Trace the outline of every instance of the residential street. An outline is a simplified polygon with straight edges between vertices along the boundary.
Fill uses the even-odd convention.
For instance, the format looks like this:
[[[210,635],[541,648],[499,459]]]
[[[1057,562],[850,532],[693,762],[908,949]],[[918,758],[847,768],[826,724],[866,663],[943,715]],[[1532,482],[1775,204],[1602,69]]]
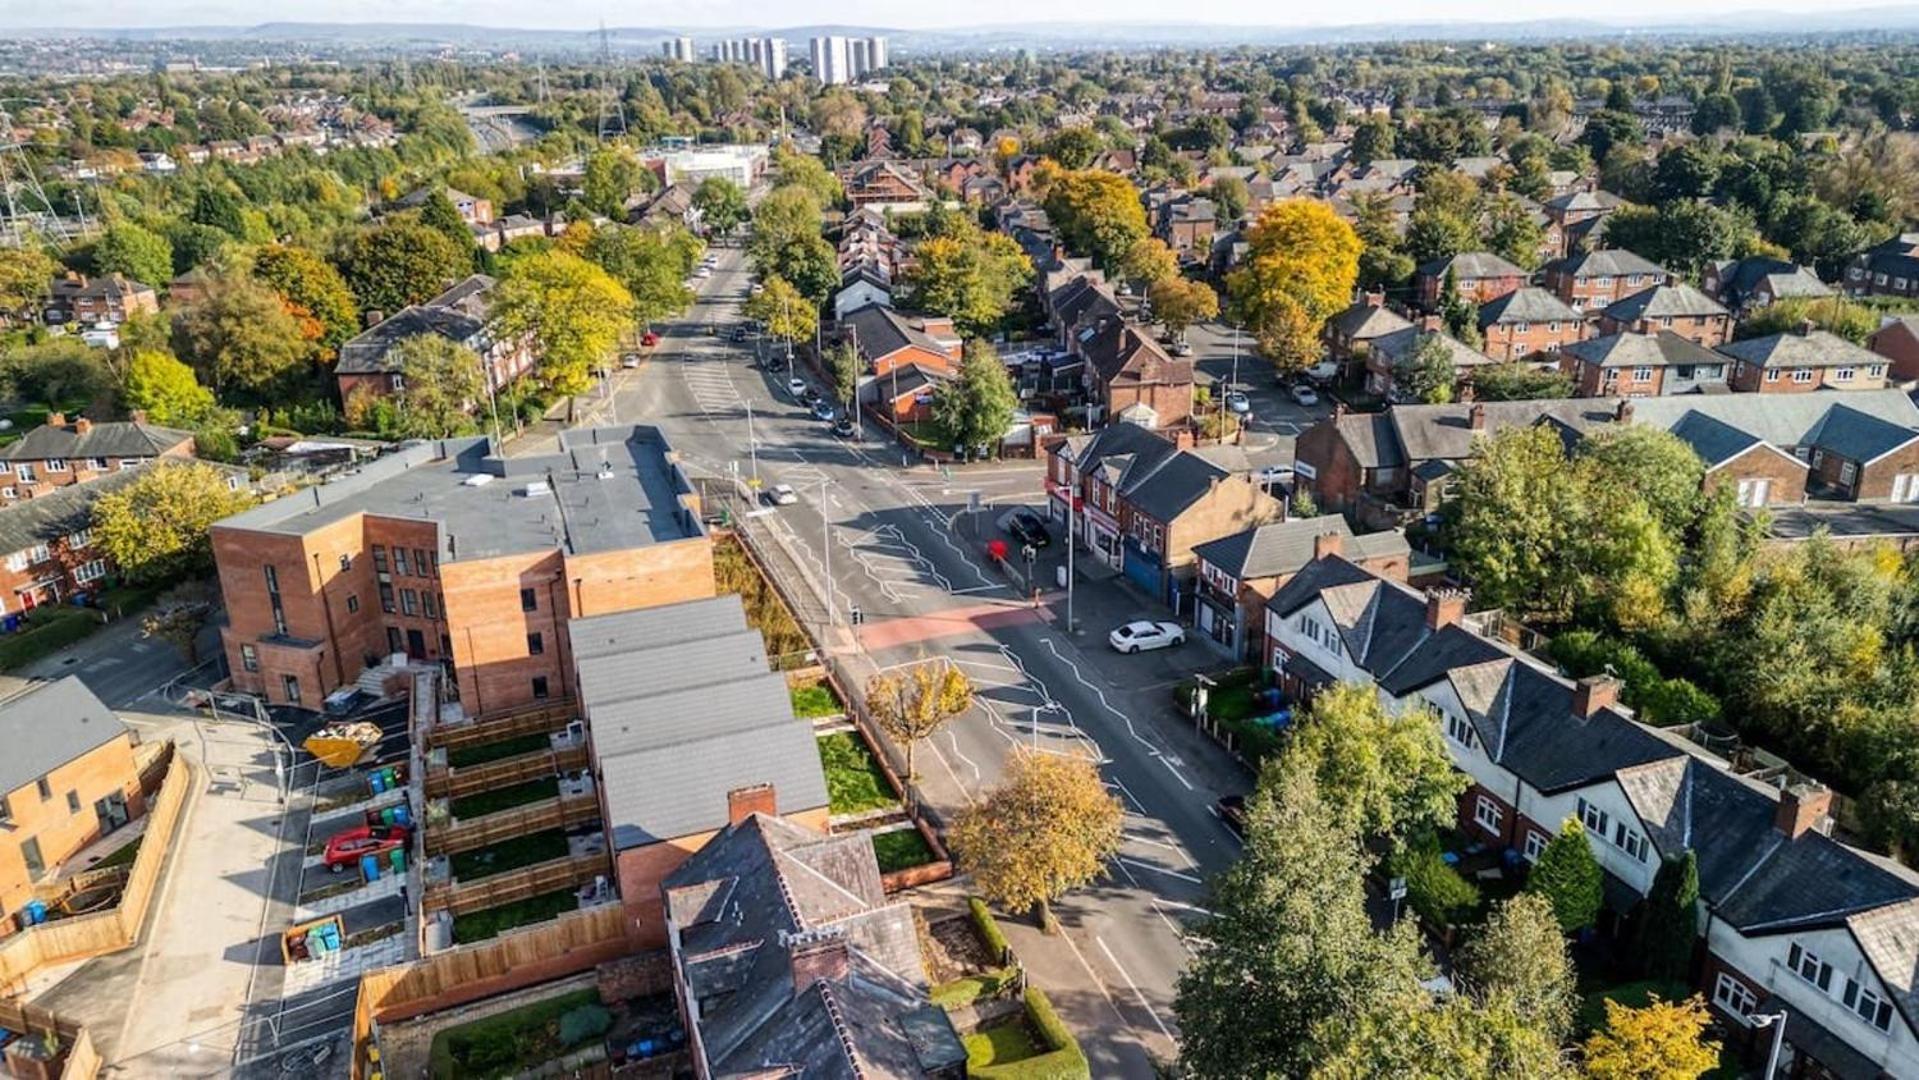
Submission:
[[[1217,796],[1246,788],[1244,772],[1175,715],[1170,690],[1181,675],[1223,662],[1199,642],[1157,653],[1120,657],[1105,646],[1104,632],[1121,621],[1155,613],[1118,584],[1081,582],[1074,601],[1079,633],[1067,629],[1064,591],[1048,590],[1038,605],[982,554],[998,506],[1041,502],[1040,463],[1006,462],[944,472],[924,466],[904,468],[892,442],[840,440],[789,396],[783,355],[767,371],[753,366],[753,345],[727,340],[748,284],[739,250],[722,248],[720,267],[699,303],[666,337],[642,369],[622,372],[580,423],[643,422],[661,425],[693,476],[721,482],[731,475],[794,486],[799,503],[754,514],[745,524],[777,547],[774,574],[811,599],[801,616],[824,628],[835,660],[857,685],[874,669],[942,656],[968,673],[981,693],[981,705],[937,735],[921,760],[921,783],[932,806],[949,814],[993,785],[1014,745],[1096,753],[1127,810],[1124,849],[1106,882],[1071,897],[1057,910],[1069,933],[1056,939],[1023,934],[1029,967],[1082,1037],[1096,1076],[1150,1076],[1152,1058],[1170,1059],[1174,1048],[1173,991],[1191,948],[1187,925],[1205,898],[1204,879],[1229,863],[1237,842],[1211,812]],[[976,490],[986,511],[967,515],[968,496]],[[856,631],[847,617],[855,604],[865,617]]]

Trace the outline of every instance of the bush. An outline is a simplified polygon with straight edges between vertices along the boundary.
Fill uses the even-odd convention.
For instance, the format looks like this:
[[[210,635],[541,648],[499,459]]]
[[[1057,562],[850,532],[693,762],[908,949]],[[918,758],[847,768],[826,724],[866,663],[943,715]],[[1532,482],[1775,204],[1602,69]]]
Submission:
[[[969,911],[976,930],[996,958],[1004,958],[1010,951],[1010,946],[995,918],[983,900],[977,897],[970,897],[968,903]]]
[[[559,1021],[559,1040],[563,1047],[571,1048],[603,1034],[611,1027],[613,1020],[611,1012],[596,1002],[581,1005],[561,1015]]]
[[[1717,698],[1684,678],[1666,678],[1634,645],[1587,630],[1573,630],[1553,638],[1547,650],[1552,659],[1576,679],[1609,671],[1622,680],[1622,702],[1638,712],[1641,720],[1666,727],[1718,721],[1722,708]]]
[[[929,993],[930,1003],[948,1010],[966,1007],[983,998],[992,998],[1001,993],[1018,978],[1018,968],[1006,967],[960,978],[933,988]]]
[[[1478,887],[1447,864],[1437,846],[1429,845],[1407,848],[1389,861],[1391,875],[1405,879],[1408,903],[1426,921],[1436,926],[1458,925],[1471,919],[1479,909],[1481,897]]]
[[[1045,993],[1036,987],[1029,986],[1024,995],[1026,1018],[1049,1048],[1049,1052],[1002,1066],[971,1071],[971,1075],[986,1078],[998,1077],[1007,1080],[1087,1080],[1090,1076],[1089,1065],[1075,1037],[1059,1018]]]

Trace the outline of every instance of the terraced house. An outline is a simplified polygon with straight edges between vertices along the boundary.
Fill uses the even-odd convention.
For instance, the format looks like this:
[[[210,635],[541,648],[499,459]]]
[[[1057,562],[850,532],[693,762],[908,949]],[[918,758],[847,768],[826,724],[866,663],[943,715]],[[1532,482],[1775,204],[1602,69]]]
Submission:
[[[1768,782],[1736,772],[1728,763],[1671,731],[1643,725],[1617,699],[1618,683],[1606,676],[1570,681],[1530,656],[1475,630],[1462,593],[1423,593],[1328,554],[1303,569],[1267,603],[1268,660],[1288,686],[1304,696],[1339,681],[1371,686],[1393,710],[1426,707],[1469,786],[1459,799],[1458,828],[1530,864],[1568,821],[1579,821],[1605,877],[1601,935],[1615,935],[1648,892],[1661,861],[1691,850],[1697,857],[1702,917],[1691,977],[1734,1033],[1763,1053],[1770,1034],[1747,1026],[1753,1015],[1786,1013],[1781,1076],[1860,1078],[1919,1075],[1919,874],[1830,838],[1830,793],[1821,788]]]
[[[63,487],[139,466],[162,457],[188,458],[194,455],[194,433],[147,423],[144,412],[135,412],[129,421],[95,422],[85,417],[70,418],[55,411],[42,423],[0,452],[0,506],[9,506]]]

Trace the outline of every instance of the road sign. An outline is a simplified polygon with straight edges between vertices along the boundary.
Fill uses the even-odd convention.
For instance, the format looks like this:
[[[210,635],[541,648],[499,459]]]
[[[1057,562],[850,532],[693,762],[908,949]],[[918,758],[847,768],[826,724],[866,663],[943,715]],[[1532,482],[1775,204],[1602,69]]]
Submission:
[[[981,493],[976,490],[968,492],[968,509],[969,513],[978,513],[982,507]]]
[[[1389,880],[1388,899],[1395,901],[1403,900],[1407,894],[1407,886],[1406,879],[1402,877],[1396,877]]]

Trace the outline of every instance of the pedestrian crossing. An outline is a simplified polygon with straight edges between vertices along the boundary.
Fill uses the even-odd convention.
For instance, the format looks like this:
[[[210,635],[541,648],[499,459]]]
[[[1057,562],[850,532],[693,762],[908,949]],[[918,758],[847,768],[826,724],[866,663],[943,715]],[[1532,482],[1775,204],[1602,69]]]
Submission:
[[[709,417],[743,415],[746,403],[732,380],[729,367],[721,361],[682,360],[681,369],[682,375],[695,402],[703,414]]]

